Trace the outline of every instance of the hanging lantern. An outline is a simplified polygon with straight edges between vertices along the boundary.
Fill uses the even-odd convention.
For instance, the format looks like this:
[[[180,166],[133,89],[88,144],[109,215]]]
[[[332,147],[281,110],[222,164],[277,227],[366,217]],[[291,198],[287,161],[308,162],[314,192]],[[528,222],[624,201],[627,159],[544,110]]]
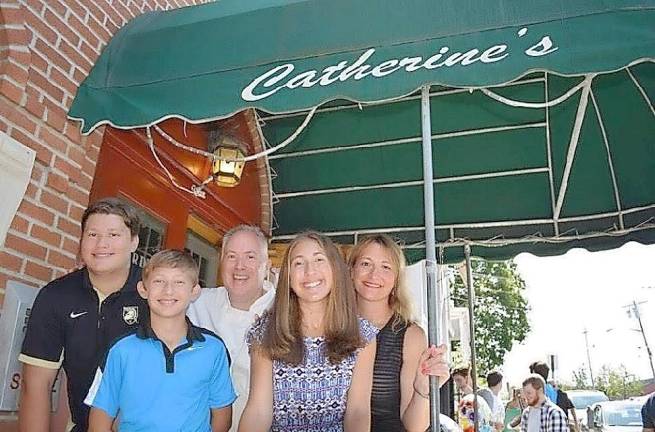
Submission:
[[[209,135],[209,148],[213,149],[214,159],[212,166],[212,172],[215,181],[219,186],[228,187],[233,187],[239,184],[245,163],[242,159],[245,157],[243,150],[243,144],[232,136],[215,131],[211,131]]]

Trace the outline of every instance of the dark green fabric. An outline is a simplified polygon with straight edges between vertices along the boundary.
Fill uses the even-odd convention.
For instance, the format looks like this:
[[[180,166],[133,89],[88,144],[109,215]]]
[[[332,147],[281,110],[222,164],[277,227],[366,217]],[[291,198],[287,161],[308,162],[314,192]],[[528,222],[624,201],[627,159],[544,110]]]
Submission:
[[[644,96],[625,70],[594,79],[558,219],[554,214],[565,171],[573,127],[581,96],[580,91],[563,103],[547,109],[511,108],[477,92],[437,93],[431,98],[437,239],[445,260],[461,260],[464,242],[472,242],[475,255],[498,260],[525,251],[543,255],[562,253],[574,246],[595,250],[617,247],[629,240],[655,243],[655,118],[648,104],[652,91]],[[269,161],[274,172],[273,188],[278,198],[274,207],[278,238],[284,238],[308,227],[334,234],[342,241],[348,242],[372,230],[383,230],[404,241],[409,259],[424,257],[422,166],[418,98],[371,107],[351,104],[337,111],[319,112],[298,139]],[[507,97],[521,101],[544,102],[546,91],[552,100],[579,83],[582,79],[542,75],[497,91]],[[267,118],[264,134],[273,146],[293,132],[303,117]],[[642,88],[652,89],[655,75],[655,63],[645,63],[629,68]],[[548,145],[550,142],[553,188],[550,192]],[[347,188],[379,186],[373,189],[353,190]],[[472,177],[495,173],[499,176]]]
[[[69,112],[70,117],[82,120],[84,133],[102,122],[126,128],[152,124],[171,115],[198,121],[228,116],[251,106],[273,113],[301,111],[342,96],[357,101],[378,101],[409,94],[426,83],[454,86],[486,86],[509,82],[533,70],[547,70],[566,75],[616,70],[638,59],[654,57],[655,0],[537,0],[528,2],[471,0],[444,1],[410,0],[400,3],[395,0],[252,0],[223,0],[212,3],[162,12],[150,12],[133,19],[115,35],[80,88]],[[442,50],[447,48],[439,62],[451,55],[477,50],[472,64],[420,68],[416,71],[381,69],[387,75],[376,78],[369,75],[357,80],[352,78],[330,84],[281,90],[269,97],[257,100],[244,100],[241,92],[259,76],[281,65],[291,65],[294,69],[285,79],[265,89],[260,86],[257,95],[285,83],[294,75],[314,70],[319,76],[327,67],[345,62],[352,64],[369,49],[376,50],[368,60],[369,71],[388,60],[419,57],[424,61]],[[544,56],[530,56],[525,53],[548,35],[556,50]],[[505,49],[487,53],[488,48],[502,45]],[[478,58],[486,51],[485,63]]]
[[[318,112],[297,140],[268,159],[273,172],[275,236],[282,240],[305,228],[321,230],[346,243],[371,230],[384,230],[406,241],[408,257],[421,257],[424,239],[420,106],[417,88],[432,84],[431,111],[437,238],[445,261],[460,260],[465,242],[472,243],[474,254],[488,258],[505,258],[523,251],[553,255],[574,247],[610,249],[630,240],[655,243],[655,20],[655,0],[536,0],[531,2],[468,0],[357,0],[223,0],[209,4],[144,14],[124,26],[105,49],[71,105],[69,117],[83,121],[83,133],[105,122],[124,129],[152,124],[172,115],[201,123],[255,107],[265,120],[263,130],[269,145],[279,144],[295,131],[304,118],[304,112],[315,106],[328,109]],[[512,83],[491,90],[510,99],[536,103],[556,99],[581,82],[588,73],[596,73],[568,178],[564,175],[572,140],[571,136],[582,92],[551,108],[512,108],[489,98],[476,88]],[[358,79],[343,72],[368,53],[366,74]],[[470,54],[471,61],[430,67],[457,52]],[[284,77],[272,73],[257,86],[251,84],[278,67],[294,70]],[[317,78],[332,66],[335,70],[319,84]],[[546,55],[534,55],[541,48],[551,50]],[[566,191],[558,209],[560,191]]]

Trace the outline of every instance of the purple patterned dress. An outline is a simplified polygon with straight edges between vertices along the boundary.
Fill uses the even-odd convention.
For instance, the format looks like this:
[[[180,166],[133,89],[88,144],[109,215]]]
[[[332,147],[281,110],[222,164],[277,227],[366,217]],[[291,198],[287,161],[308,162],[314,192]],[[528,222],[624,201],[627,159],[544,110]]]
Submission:
[[[343,432],[343,426],[348,390],[350,386],[354,367],[358,350],[336,364],[332,364],[324,354],[324,337],[305,337],[304,341],[305,345],[305,360],[297,366],[273,360],[273,419],[271,432]],[[249,344],[261,342],[269,315],[265,315],[262,319],[258,320],[249,331],[247,338]],[[376,335],[379,330],[364,319],[359,319],[360,330],[363,340],[368,344]]]

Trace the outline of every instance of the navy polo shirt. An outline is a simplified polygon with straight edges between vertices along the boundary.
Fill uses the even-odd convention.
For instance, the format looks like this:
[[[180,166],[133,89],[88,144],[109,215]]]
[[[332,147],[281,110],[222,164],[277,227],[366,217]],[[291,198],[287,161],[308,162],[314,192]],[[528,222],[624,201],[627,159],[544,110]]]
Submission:
[[[142,324],[135,332],[120,339],[110,348],[105,363],[98,370],[85,403],[106,412],[110,417],[116,417],[120,411],[120,431],[171,431],[210,432],[210,409],[228,407],[236,398],[229,372],[229,356],[222,340],[209,330],[194,326],[187,320],[189,328],[186,336],[172,353],[146,323]]]
[[[75,432],[86,432],[89,408],[83,403],[98,367],[103,359],[108,348],[114,340],[128,333],[142,321],[148,319],[148,307],[146,301],[140,297],[136,289],[137,282],[141,279],[141,269],[137,266],[132,266],[127,280],[121,290],[111,294],[101,301],[99,294],[92,286],[86,268],[68,274],[51,282],[40,290],[31,309],[29,320],[19,359],[23,363],[51,369],[58,369],[62,364],[67,376],[69,403]]]

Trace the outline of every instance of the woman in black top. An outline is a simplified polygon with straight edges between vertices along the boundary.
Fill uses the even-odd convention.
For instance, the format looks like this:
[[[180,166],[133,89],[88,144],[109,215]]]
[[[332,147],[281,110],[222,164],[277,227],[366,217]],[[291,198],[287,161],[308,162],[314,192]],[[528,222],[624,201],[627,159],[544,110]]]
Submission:
[[[381,329],[377,337],[377,347],[371,401],[371,432],[382,432],[425,431],[429,426],[429,375],[439,376],[441,384],[449,378],[448,366],[445,360],[445,347],[428,347],[424,331],[414,323],[409,295],[404,284],[405,260],[401,248],[387,235],[374,235],[359,242],[352,250],[349,257],[349,266],[357,295],[358,311],[361,316]]]

